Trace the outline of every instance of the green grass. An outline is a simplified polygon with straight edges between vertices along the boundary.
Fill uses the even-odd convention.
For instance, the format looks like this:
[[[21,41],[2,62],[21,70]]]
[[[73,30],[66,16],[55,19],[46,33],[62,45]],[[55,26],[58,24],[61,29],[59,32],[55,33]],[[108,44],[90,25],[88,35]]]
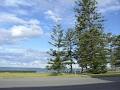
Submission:
[[[43,74],[31,73],[21,73],[15,72],[17,73],[13,72],[11,73],[9,72],[4,72],[0,73],[0,78],[28,78],[41,77],[47,77],[48,75],[47,74]]]
[[[80,77],[80,75],[70,74],[56,74],[58,75],[47,73],[21,73],[15,72],[17,73],[13,72],[15,73],[11,72],[13,73],[7,72],[0,72],[0,78],[43,78],[56,77],[64,77],[62,78],[67,77]]]
[[[120,77],[120,72],[115,72],[111,71],[113,72],[109,72],[102,74],[85,74],[87,75],[94,78],[105,77]]]
[[[104,74],[90,74],[86,73],[82,74],[75,74],[77,75],[73,74],[57,74],[43,73],[29,73],[19,72],[21,73],[15,72],[10,73],[12,72],[0,72],[0,78],[46,78],[57,77],[62,78],[66,78],[70,77],[68,78],[79,77],[79,78],[86,77],[84,78],[91,77],[95,78],[104,77],[120,77],[120,72],[108,72]]]

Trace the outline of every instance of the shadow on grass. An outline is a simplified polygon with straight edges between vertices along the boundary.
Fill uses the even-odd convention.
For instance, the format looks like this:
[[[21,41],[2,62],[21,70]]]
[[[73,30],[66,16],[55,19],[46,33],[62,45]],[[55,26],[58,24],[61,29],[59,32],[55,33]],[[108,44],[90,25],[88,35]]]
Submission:
[[[104,80],[109,81],[116,82],[120,83],[120,77],[93,77],[101,80]]]
[[[110,74],[112,75],[106,74],[93,74],[88,76],[91,76],[89,77],[96,78],[107,77],[111,77],[109,78],[114,77],[120,77],[120,74],[112,74],[114,75]]]
[[[92,74],[88,75],[92,78],[97,78],[98,79],[105,80],[115,82],[120,82],[120,73],[116,74],[118,73],[110,73],[112,74],[108,73],[109,74],[106,73],[104,74]]]
[[[81,85],[66,86],[56,86],[42,87],[26,87],[12,88],[0,88],[0,90],[120,90],[120,83],[116,82],[112,82],[114,83],[107,83],[95,84]]]

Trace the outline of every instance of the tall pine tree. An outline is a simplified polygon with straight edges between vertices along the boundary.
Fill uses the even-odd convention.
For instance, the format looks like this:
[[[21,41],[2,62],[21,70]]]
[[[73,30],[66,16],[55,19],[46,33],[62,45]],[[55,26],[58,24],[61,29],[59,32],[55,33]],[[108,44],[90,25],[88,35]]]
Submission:
[[[83,72],[83,68],[84,68],[88,71],[92,72],[93,73],[101,73],[105,71],[106,65],[106,57],[105,38],[103,30],[103,20],[101,14],[97,12],[97,4],[96,0],[80,0],[76,1],[75,13],[76,15],[76,44],[77,46],[76,51],[78,63],[79,63]]]
[[[63,44],[63,31],[60,24],[58,24],[53,28],[53,32],[51,36],[51,42],[49,42],[54,48],[55,49],[50,49],[52,50],[48,53],[53,57],[49,60],[47,68],[50,70],[54,70],[56,73],[60,73],[64,68],[63,59],[63,54],[62,50]]]

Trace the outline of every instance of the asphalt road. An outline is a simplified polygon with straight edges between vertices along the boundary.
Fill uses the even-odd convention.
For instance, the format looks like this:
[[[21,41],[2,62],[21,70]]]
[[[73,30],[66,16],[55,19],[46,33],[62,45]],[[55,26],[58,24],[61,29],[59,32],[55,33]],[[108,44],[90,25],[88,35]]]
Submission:
[[[30,78],[26,79],[0,79],[0,90],[120,90],[120,79],[119,77],[113,78],[44,78],[28,79]]]
[[[54,86],[50,87],[27,87],[13,88],[0,88],[0,90],[120,90],[120,83],[109,83],[105,84],[95,84],[81,85],[67,86],[62,86],[52,87]]]

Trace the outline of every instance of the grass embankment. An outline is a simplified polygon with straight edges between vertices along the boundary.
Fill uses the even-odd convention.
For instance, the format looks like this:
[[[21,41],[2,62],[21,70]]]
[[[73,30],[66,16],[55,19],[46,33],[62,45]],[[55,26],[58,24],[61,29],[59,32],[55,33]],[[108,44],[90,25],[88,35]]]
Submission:
[[[10,73],[12,72],[0,72],[0,78],[49,78],[53,77],[66,78],[81,77],[91,77],[95,78],[104,77],[120,77],[120,72],[108,72],[104,74],[87,74],[89,73],[81,74],[75,74],[77,75],[73,74],[59,74],[55,75],[57,74],[43,73],[27,73],[19,72],[21,73],[15,72]]]

